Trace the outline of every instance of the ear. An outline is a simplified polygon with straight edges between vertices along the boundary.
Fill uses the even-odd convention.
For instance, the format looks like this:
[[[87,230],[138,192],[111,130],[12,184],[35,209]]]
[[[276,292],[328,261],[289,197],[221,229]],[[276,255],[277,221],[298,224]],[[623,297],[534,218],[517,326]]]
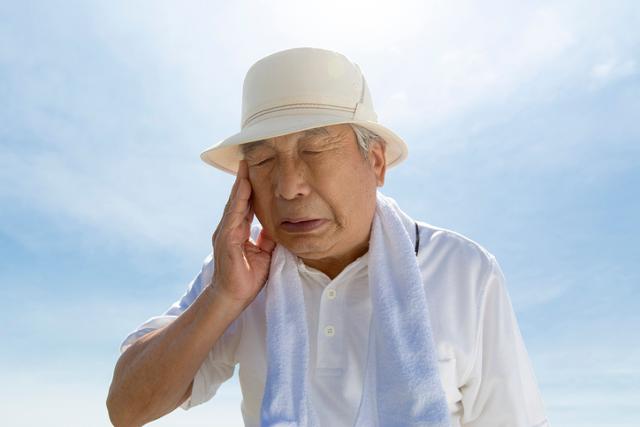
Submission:
[[[384,184],[385,175],[386,171],[386,154],[385,145],[379,142],[375,142],[370,146],[369,157],[369,162],[376,177],[377,186],[381,188]]]

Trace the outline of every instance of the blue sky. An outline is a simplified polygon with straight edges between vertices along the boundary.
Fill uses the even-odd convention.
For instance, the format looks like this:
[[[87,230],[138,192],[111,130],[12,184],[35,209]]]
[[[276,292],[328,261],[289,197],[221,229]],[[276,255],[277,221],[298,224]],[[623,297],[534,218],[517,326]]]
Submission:
[[[233,178],[204,164],[198,157],[201,150],[239,130],[241,85],[247,68],[260,57],[289,47],[312,46],[339,50],[361,66],[368,81],[380,120],[406,139],[411,151],[406,163],[389,171],[384,190],[415,218],[465,234],[491,251],[501,263],[552,426],[633,426],[640,416],[640,290],[640,251],[638,247],[640,208],[640,7],[634,1],[484,2],[395,1],[374,6],[367,2],[190,2],[146,1],[134,2],[0,2],[0,140],[0,282],[3,298],[0,363],[4,423],[11,426],[62,425],[108,425],[104,402],[121,341],[128,332],[175,301],[201,267]],[[166,426],[212,425],[223,418],[227,425],[240,425],[240,391],[235,376],[210,402],[187,412],[180,410],[151,425]]]

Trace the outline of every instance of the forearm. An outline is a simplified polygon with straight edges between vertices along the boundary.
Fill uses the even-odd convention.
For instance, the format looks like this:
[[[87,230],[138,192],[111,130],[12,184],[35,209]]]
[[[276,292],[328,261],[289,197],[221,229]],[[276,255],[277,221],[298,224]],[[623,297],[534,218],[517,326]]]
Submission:
[[[225,298],[211,287],[207,287],[187,310],[166,327],[143,336],[122,354],[116,366],[107,402],[110,418],[116,426],[138,426],[158,418],[170,412],[178,406],[200,366],[211,348],[242,310],[244,305]]]

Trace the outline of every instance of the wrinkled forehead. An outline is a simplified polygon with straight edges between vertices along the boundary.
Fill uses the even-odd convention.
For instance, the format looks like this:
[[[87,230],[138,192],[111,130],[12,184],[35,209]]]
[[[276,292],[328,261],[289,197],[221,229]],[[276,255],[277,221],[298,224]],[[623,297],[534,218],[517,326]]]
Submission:
[[[296,140],[299,142],[307,140],[323,140],[327,138],[332,136],[328,129],[325,127],[318,127],[299,132],[297,132],[298,136]],[[246,156],[260,148],[270,144],[273,139],[272,138],[268,139],[260,140],[247,143],[240,146],[242,154],[246,157]]]

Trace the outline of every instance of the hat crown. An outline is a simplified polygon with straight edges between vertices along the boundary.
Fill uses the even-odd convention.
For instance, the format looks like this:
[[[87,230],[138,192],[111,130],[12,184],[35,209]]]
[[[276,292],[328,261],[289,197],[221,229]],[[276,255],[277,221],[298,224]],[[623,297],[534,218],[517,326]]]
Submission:
[[[281,112],[325,109],[334,113],[364,120],[377,121],[370,93],[364,77],[358,65],[339,53],[323,49],[307,47],[300,47],[277,52],[261,59],[252,65],[247,72],[243,84],[241,125],[242,129]]]
[[[233,174],[237,173],[239,163],[244,156],[240,146],[251,142],[263,140],[315,128],[343,124],[357,124],[374,132],[386,142],[386,164],[389,169],[403,161],[407,155],[407,144],[390,129],[378,122],[367,83],[359,66],[340,53],[324,49],[308,47],[298,47],[276,52],[257,61],[250,67],[245,76],[242,89],[242,110],[240,131],[220,141],[201,153],[202,160],[215,167]]]

